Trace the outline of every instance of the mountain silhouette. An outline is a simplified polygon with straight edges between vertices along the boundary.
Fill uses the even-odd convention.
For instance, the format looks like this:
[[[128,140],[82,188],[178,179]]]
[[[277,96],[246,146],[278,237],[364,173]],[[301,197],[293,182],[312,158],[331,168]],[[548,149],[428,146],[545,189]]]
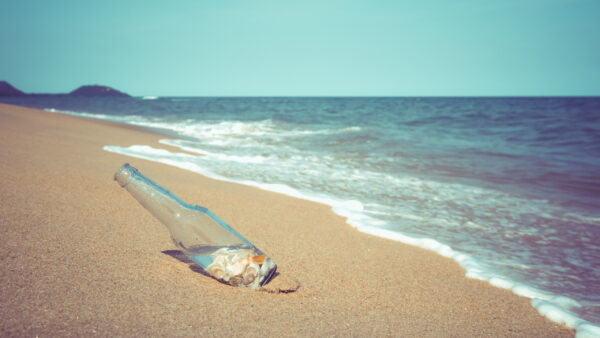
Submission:
[[[35,96],[66,96],[89,97],[132,97],[127,94],[107,86],[97,85],[85,85],[78,88],[67,94],[47,94],[29,93],[25,93],[17,89],[8,82],[6,81],[0,81],[0,97]]]

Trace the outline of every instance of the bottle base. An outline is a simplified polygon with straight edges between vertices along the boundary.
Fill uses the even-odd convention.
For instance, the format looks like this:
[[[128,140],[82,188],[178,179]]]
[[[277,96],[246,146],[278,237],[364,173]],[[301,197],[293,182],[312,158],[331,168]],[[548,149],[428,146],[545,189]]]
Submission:
[[[223,283],[234,286],[256,288],[264,285],[270,281],[274,276],[277,268],[275,263],[268,257],[254,247],[245,247],[235,246],[233,247],[210,247],[198,248],[194,250],[187,250],[190,258],[204,269],[209,275]]]

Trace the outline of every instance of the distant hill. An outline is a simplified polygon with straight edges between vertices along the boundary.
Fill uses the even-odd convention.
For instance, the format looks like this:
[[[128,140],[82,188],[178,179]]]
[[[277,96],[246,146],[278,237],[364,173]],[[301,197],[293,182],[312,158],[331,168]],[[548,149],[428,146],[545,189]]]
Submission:
[[[132,97],[129,95],[121,92],[112,88],[106,86],[96,85],[86,85],[80,87],[67,95],[74,96],[99,97]]]
[[[9,83],[6,81],[0,81],[0,96],[11,96],[9,97],[16,96],[22,96],[26,95],[25,93],[19,90],[14,87]]]
[[[0,97],[30,96],[67,96],[90,97],[132,97],[127,94],[106,86],[96,85],[84,85],[67,94],[31,94],[25,93],[15,88],[9,83],[6,81],[0,81]]]

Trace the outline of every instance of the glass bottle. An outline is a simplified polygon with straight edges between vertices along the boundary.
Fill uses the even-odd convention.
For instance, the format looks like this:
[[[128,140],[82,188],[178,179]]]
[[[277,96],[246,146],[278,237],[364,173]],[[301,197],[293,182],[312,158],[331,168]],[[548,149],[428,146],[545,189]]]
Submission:
[[[186,203],[166,189],[162,187],[143,175],[135,168],[126,163],[115,173],[115,180],[133,196],[138,202],[167,227],[176,246],[214,278],[224,283],[235,286],[257,288],[269,282],[276,270],[276,264],[267,256],[231,227],[206,208]]]

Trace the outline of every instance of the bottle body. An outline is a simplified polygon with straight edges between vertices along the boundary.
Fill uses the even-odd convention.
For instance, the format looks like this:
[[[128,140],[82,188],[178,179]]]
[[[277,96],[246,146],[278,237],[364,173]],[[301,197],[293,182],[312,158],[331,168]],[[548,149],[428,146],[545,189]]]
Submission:
[[[168,228],[172,239],[176,246],[214,278],[222,282],[230,285],[256,288],[265,284],[271,279],[276,269],[275,263],[240,234],[206,208],[186,203],[164,188],[147,178],[134,168],[126,163],[115,173],[115,180],[154,216]]]

